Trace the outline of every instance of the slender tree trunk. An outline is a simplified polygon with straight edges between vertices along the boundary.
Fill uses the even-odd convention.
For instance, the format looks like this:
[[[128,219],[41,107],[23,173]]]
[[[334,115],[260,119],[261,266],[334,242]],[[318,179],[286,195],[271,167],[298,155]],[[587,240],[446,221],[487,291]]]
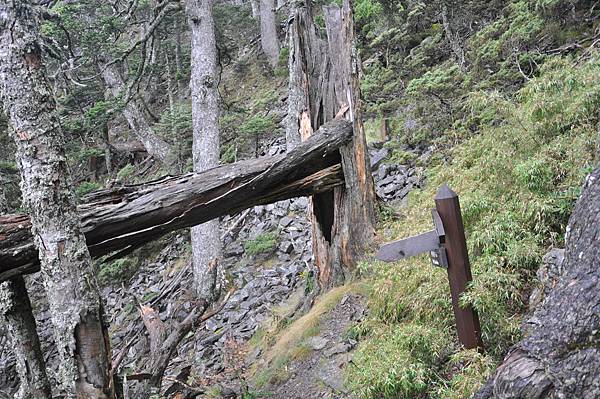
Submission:
[[[278,65],[280,48],[279,47],[277,28],[277,20],[275,6],[275,0],[260,0],[260,15],[261,37],[261,43],[262,49],[272,67],[274,68]]]
[[[112,176],[112,155],[109,134],[109,129],[108,122],[104,122],[102,128],[102,135],[104,146],[104,156],[105,164],[109,178]]]
[[[176,142],[174,150],[176,154],[176,166],[178,173],[182,173],[184,168],[183,149],[182,145],[185,139],[179,135],[176,127],[175,120],[176,86],[175,78],[173,75],[173,69],[171,65],[171,61],[167,50],[165,50],[165,62],[167,73],[167,91],[169,104],[170,126],[170,132],[172,139]]]
[[[344,0],[342,8],[334,6],[324,8],[327,37],[326,41],[321,38],[313,20],[313,14],[308,1],[294,12],[291,24],[290,39],[290,78],[287,138],[288,147],[311,136],[316,129],[324,123],[342,115],[346,116],[354,125],[354,141],[350,144],[339,149],[346,182],[344,187],[335,188],[333,192],[316,195],[312,197],[313,252],[318,272],[319,287],[324,290],[343,283],[374,239],[374,191],[360,109],[360,97],[358,73],[358,62],[354,45],[353,21],[349,1]]]
[[[217,166],[219,162],[219,106],[217,58],[216,42],[212,12],[213,0],[188,0],[186,9],[192,34],[192,46],[191,75],[190,84],[192,96],[193,150],[194,171],[198,173]],[[221,255],[221,244],[218,219],[191,228],[191,234],[193,257],[194,285],[199,298],[211,302],[217,295],[217,287],[212,282],[216,281],[215,276],[218,272],[218,267],[208,267],[216,260],[218,266]]]
[[[49,382],[47,378],[44,361],[29,298],[23,277],[19,276],[9,281],[0,283],[0,317],[2,322],[7,328],[9,337],[16,360],[16,366],[20,381],[20,389],[15,398],[24,399],[51,399],[51,391]]]
[[[172,165],[174,159],[170,145],[152,131],[151,127],[143,111],[144,104],[140,104],[141,100],[134,96],[123,109],[123,114],[133,132],[140,141],[149,154],[155,157],[168,167]],[[107,66],[101,66],[103,79],[112,96],[119,97],[125,84],[123,79],[116,65],[115,64]]]
[[[61,360],[61,382],[68,397],[87,398],[114,398],[110,375],[110,347],[103,320],[103,311],[91,261],[76,209],[73,187],[64,152],[65,140],[60,129],[54,103],[41,57],[41,47],[39,43],[37,18],[31,4],[22,0],[10,0],[0,3],[0,84],[4,106],[13,128],[11,133],[17,145],[17,158],[21,169],[23,199],[30,211],[34,239],[39,252],[42,272],[53,323],[55,340]]]
[[[259,19],[260,15],[260,0],[250,0],[251,7],[252,13],[253,18],[258,19]]]
[[[177,97],[180,99],[186,96],[189,89],[189,87],[186,87],[184,80],[184,68],[182,58],[182,53],[181,46],[182,42],[180,12],[175,17],[175,60],[176,70],[177,92]]]
[[[5,186],[7,183],[4,179],[4,178],[1,173],[0,176],[0,215],[3,214],[8,213],[8,201],[6,197],[5,190]]]
[[[461,39],[459,35],[452,29],[450,22],[448,18],[448,8],[446,3],[443,3],[441,12],[442,20],[443,25],[446,37],[461,69],[461,70],[466,71],[466,64],[465,53],[461,43]]]
[[[600,178],[600,166],[587,179],[581,196],[570,219],[567,230],[565,255],[560,274],[545,298],[523,325],[523,340],[512,349],[498,368],[496,375],[474,397],[478,399],[489,398],[501,399],[508,398],[537,399],[554,398],[600,398]]]

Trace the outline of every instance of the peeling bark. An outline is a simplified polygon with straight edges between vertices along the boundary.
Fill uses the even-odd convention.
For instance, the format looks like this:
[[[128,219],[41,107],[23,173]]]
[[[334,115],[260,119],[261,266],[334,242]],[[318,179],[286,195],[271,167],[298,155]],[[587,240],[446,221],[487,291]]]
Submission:
[[[0,315],[2,322],[7,328],[9,337],[16,360],[16,366],[20,381],[20,387],[16,399],[51,399],[51,391],[45,368],[45,364],[42,353],[30,302],[23,278],[19,276],[12,280],[0,284]]]
[[[324,290],[343,283],[374,239],[374,189],[370,170],[365,136],[360,113],[360,98],[357,55],[354,46],[354,29],[350,4],[345,0],[342,7],[329,6],[323,7],[327,38],[321,38],[314,23],[310,2],[305,2],[304,6],[295,10],[290,27],[290,78],[287,140],[289,148],[309,136],[321,125],[339,115],[345,115],[353,124],[353,142],[340,148],[339,154],[345,177],[345,186],[336,188],[333,192],[312,196],[313,251],[318,273],[319,287]]]
[[[562,274],[558,277],[557,282],[523,326],[523,340],[513,348],[497,371],[496,375],[474,397],[479,399],[488,398],[502,399],[507,398],[540,399],[545,398],[573,398],[590,399],[600,397],[600,166],[587,179],[581,196],[570,219],[567,231],[565,257]]]
[[[219,80],[216,41],[212,12],[213,0],[188,0],[186,9],[192,34],[191,59],[191,74],[190,85],[192,97],[193,145],[192,153],[195,172],[199,173],[219,165],[219,97],[218,88]],[[191,232],[191,238],[193,258],[194,287],[198,298],[211,302],[218,296],[218,284],[214,284],[219,267],[209,267],[214,261],[218,265],[221,254],[222,246],[219,234],[219,220],[212,220],[204,224],[192,227]]]
[[[102,309],[93,269],[75,206],[75,197],[64,151],[65,143],[54,109],[55,105],[41,56],[37,17],[30,2],[13,0],[0,3],[0,83],[4,108],[13,127],[11,134],[17,145],[17,156],[22,178],[21,185],[24,201],[30,210],[33,238],[38,249],[45,289],[50,307],[55,339],[61,361],[60,381],[68,397],[89,398],[114,398],[109,376],[110,350],[102,321]]]
[[[166,178],[153,182],[98,191],[85,198],[86,203],[79,206],[78,211],[91,256],[101,256],[117,251],[130,251],[169,232],[199,224],[229,214],[234,214],[251,207],[300,196],[329,191],[342,184],[344,179],[339,162],[338,148],[352,140],[352,125],[345,120],[334,120],[320,128],[315,135],[284,156],[259,158],[221,166],[201,173]],[[0,281],[20,274],[39,270],[38,256],[32,241],[31,222],[27,215],[0,215]]]

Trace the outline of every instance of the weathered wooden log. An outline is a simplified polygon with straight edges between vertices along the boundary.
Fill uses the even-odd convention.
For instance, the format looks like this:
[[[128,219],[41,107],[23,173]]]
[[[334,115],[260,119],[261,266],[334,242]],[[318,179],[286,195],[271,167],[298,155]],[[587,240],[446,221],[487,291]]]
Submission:
[[[495,376],[475,395],[475,399],[508,398],[539,399],[546,398],[600,398],[600,166],[587,179],[583,192],[570,219],[566,241],[565,258],[562,265],[562,271],[545,298],[523,325],[523,340],[512,349],[499,367]]]
[[[202,173],[165,178],[152,182],[103,190],[88,195],[78,209],[89,250],[92,256],[97,257],[117,252],[116,256],[121,256],[169,232],[188,227],[228,214],[233,214],[250,207],[295,197],[330,191],[344,182],[338,149],[352,139],[352,124],[344,120],[337,119],[321,127],[319,133],[283,156],[260,158],[217,167]],[[34,248],[29,217],[25,215],[0,215],[0,282],[18,275],[39,271],[38,251]]]

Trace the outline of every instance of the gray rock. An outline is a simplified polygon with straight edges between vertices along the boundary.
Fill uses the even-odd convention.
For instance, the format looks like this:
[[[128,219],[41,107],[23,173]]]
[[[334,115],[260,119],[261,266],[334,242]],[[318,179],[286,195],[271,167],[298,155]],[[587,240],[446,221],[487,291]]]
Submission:
[[[315,337],[312,337],[307,340],[307,344],[311,349],[316,350],[321,350],[325,348],[329,342],[329,340],[323,337],[317,336],[313,336]]]
[[[326,350],[322,353],[327,357],[330,357],[337,354],[346,353],[351,350],[352,346],[348,343],[343,342],[335,345],[333,347]]]
[[[372,153],[370,158],[371,162],[371,170],[375,170],[385,158],[387,158],[389,154],[389,150],[386,148],[382,148],[379,150],[375,151]]]
[[[285,216],[279,221],[279,225],[284,228],[289,226],[289,225],[293,223],[293,219],[287,216]]]
[[[289,254],[293,252],[294,248],[294,247],[293,243],[289,241],[285,241],[280,244],[279,249],[282,252],[286,254]]]

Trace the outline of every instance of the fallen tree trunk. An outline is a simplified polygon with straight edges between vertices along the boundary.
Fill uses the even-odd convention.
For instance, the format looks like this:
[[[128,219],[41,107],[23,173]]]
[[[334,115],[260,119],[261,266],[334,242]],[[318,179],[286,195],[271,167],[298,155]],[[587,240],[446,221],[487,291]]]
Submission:
[[[97,257],[117,252],[114,256],[121,256],[169,232],[196,225],[227,214],[233,214],[250,207],[300,196],[305,196],[328,191],[344,183],[342,168],[338,149],[352,139],[352,123],[339,119],[322,126],[318,133],[284,156],[260,158],[217,167],[202,173],[171,177],[148,183],[98,191],[84,198],[85,203],[78,207],[87,244],[91,255]],[[31,225],[28,215],[0,215],[0,282],[21,274],[39,271],[39,261],[30,230]]]
[[[600,176],[600,166],[588,178],[581,196],[570,219],[566,240],[565,258],[562,265],[562,271],[547,296],[523,325],[523,340],[512,349],[499,367],[495,376],[475,395],[476,399],[494,399],[513,398],[531,399],[554,398],[600,398]]]

